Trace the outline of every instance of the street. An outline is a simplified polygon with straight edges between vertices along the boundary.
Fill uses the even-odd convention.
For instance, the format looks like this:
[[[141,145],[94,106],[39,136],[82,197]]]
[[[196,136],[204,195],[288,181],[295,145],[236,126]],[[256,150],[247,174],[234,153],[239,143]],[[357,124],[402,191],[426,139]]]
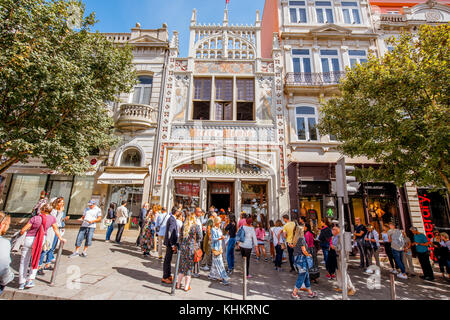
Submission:
[[[75,300],[242,300],[242,259],[236,251],[236,269],[231,278],[231,286],[225,287],[218,282],[207,280],[208,273],[202,270],[199,278],[193,278],[190,292],[186,293],[182,290],[176,290],[175,296],[170,296],[171,286],[161,284],[163,260],[158,260],[154,252],[151,257],[144,257],[139,249],[134,245],[137,235],[137,231],[126,231],[121,244],[105,242],[103,231],[97,230],[87,258],[78,257],[72,258],[67,257],[73,252],[77,229],[67,229],[65,237],[68,241],[64,248],[54,288],[50,286],[51,271],[46,271],[44,276],[37,276],[36,287],[22,291],[17,290],[18,284],[17,278],[6,288],[0,299],[17,300],[41,299],[52,300],[66,299]],[[296,280],[296,275],[288,272],[289,268],[288,263],[284,263],[282,272],[275,271],[271,262],[258,261],[252,256],[250,271],[253,276],[248,282],[248,300],[289,300]],[[432,282],[424,281],[417,276],[406,280],[396,281],[397,300],[448,300],[450,296],[450,284],[436,273],[436,280]],[[386,261],[381,262],[384,266],[381,276],[381,288],[370,290],[367,285],[369,276],[358,269],[359,257],[351,257],[349,272],[358,293],[349,300],[390,300],[389,274]],[[336,281],[327,280],[324,265],[321,264],[321,276],[318,284],[312,284],[312,289],[318,293],[318,300],[340,300],[342,296],[333,289]],[[12,267],[17,276],[20,259],[20,253],[12,253]],[[174,256],[172,272],[175,271],[176,256]],[[415,269],[416,273],[420,273],[420,267],[416,264]],[[321,253],[318,261],[323,260]],[[303,298],[309,300],[304,293]]]

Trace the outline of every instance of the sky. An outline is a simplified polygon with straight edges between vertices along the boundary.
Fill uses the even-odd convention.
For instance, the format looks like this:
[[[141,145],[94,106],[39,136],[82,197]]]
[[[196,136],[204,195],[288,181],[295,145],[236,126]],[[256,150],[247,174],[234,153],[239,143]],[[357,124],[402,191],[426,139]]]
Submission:
[[[183,57],[187,56],[189,43],[189,27],[193,9],[197,8],[197,23],[215,24],[222,23],[226,0],[83,0],[86,6],[86,13],[95,12],[98,22],[94,27],[93,31],[108,32],[128,32],[139,22],[142,29],[152,29],[161,28],[163,23],[167,23],[170,34],[170,38],[175,30],[179,32],[180,48],[180,56]],[[254,24],[256,17],[256,10],[260,10],[261,18],[263,13],[264,5],[265,0],[230,0],[228,7],[230,24]]]

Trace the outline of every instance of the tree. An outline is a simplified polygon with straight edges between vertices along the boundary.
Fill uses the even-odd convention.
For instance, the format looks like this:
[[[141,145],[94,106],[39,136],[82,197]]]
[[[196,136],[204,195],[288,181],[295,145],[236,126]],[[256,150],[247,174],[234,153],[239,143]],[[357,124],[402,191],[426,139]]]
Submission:
[[[89,149],[107,149],[118,142],[114,134],[114,123],[108,111],[106,101],[116,101],[118,94],[122,92],[130,92],[136,80],[132,62],[132,50],[127,46],[117,47],[102,34],[90,32],[96,22],[94,13],[84,16],[85,8],[81,1],[51,0],[0,0],[0,173],[4,172],[13,164],[19,162],[25,163],[31,158],[40,158],[49,168],[68,174],[83,174],[89,167]]]
[[[341,95],[323,103],[319,128],[322,134],[334,134],[341,143],[339,148],[342,153],[351,157],[364,156],[381,164],[378,169],[363,172],[367,178],[392,181],[399,185],[410,182],[423,186],[445,187],[450,190],[449,177],[450,107],[450,58],[449,54],[450,24],[437,26],[421,26],[417,34],[405,33],[398,39],[390,38],[389,43],[395,46],[394,50],[380,58],[371,56],[368,62],[348,70],[345,78],[340,85]]]

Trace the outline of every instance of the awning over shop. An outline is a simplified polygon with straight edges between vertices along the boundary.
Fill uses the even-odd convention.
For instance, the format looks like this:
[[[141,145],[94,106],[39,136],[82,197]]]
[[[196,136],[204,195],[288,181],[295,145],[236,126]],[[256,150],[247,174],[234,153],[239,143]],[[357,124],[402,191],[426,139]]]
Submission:
[[[108,173],[105,172],[98,178],[97,183],[98,184],[124,185],[142,185],[144,184],[144,180],[148,173]]]

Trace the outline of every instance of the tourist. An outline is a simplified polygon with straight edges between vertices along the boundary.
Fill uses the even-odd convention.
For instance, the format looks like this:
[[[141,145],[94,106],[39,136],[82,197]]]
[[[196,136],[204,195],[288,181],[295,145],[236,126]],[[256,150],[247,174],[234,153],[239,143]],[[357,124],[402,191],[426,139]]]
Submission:
[[[294,252],[293,247],[289,246],[289,244],[291,244],[293,240],[294,232],[296,225],[295,221],[290,221],[289,216],[290,215],[284,215],[283,218],[285,225],[284,223],[283,231],[286,242],[289,259],[290,266],[291,268],[290,272],[295,272],[294,266],[293,261],[294,263],[293,250]]]
[[[53,270],[53,267],[51,267],[51,263],[55,263],[55,259],[54,252],[58,244],[58,239],[55,235],[52,229],[49,229],[46,236],[45,242],[51,245],[50,249],[41,253],[39,264],[38,275],[44,275],[44,270]],[[64,237],[65,229],[65,222],[70,218],[66,216],[64,209],[65,207],[64,198],[60,197],[51,202],[53,210],[52,209],[51,215],[55,217],[60,234]],[[44,267],[44,261],[46,264]]]
[[[266,255],[265,244],[265,229],[263,228],[263,224],[262,222],[258,222],[257,227],[255,231],[258,243],[258,249],[256,253],[257,255],[257,260],[259,260],[262,254],[264,257],[264,259],[267,263],[268,259]]]
[[[238,230],[243,226],[247,225],[246,224],[247,215],[246,214],[243,210],[240,215],[240,219],[238,223]]]
[[[250,271],[249,272],[250,262],[250,258],[253,247],[256,252],[258,250],[257,247],[258,244],[256,236],[255,230],[253,227],[253,221],[251,218],[247,218],[246,223],[242,228],[245,235],[245,239],[244,242],[240,242],[238,238],[237,241],[237,245],[241,252],[242,257],[246,257],[247,261],[246,262],[247,271],[246,274],[247,278],[251,278]]]
[[[22,248],[19,271],[19,290],[21,290],[34,287],[34,280],[37,274],[39,262],[45,237],[49,228],[51,227],[60,241],[64,243],[67,241],[61,237],[56,221],[56,218],[50,214],[53,209],[50,204],[47,203],[42,206],[40,215],[36,215],[30,219],[26,225],[20,230],[20,235],[27,234]],[[29,268],[30,264],[31,260],[31,268]]]
[[[237,228],[236,219],[234,215],[230,215],[228,218],[229,222],[225,228],[225,230],[228,234],[229,235],[229,239],[227,245],[226,258],[227,256],[227,271],[229,275],[233,272],[235,264],[235,252],[234,252],[236,244],[236,238]]]
[[[205,214],[201,208],[197,207],[195,210],[196,223],[200,228],[201,231],[202,229],[202,233],[201,237],[196,239],[197,241],[197,248],[203,249],[202,248],[203,240],[203,235],[204,237],[203,230],[203,218]],[[199,262],[194,262],[194,268],[192,274],[193,277],[197,278],[200,276],[199,273],[200,268],[199,267]],[[203,250],[202,250],[202,255],[203,253],[204,255]]]
[[[111,203],[108,209],[106,217],[106,221],[108,225],[108,228],[106,234],[106,241],[111,241],[110,238],[112,233],[114,229],[114,225],[116,217],[116,203]]]
[[[203,241],[203,251],[204,253],[203,258],[201,263],[202,267],[201,269],[204,271],[209,271],[212,264],[211,242],[211,230],[214,226],[214,220],[217,216],[216,212],[210,211],[210,215],[208,220],[206,224],[206,230],[205,235]],[[210,207],[213,208],[215,207]]]
[[[153,244],[154,232],[153,210],[149,210],[147,213],[143,226],[143,230],[141,242],[141,246],[143,253],[144,256],[150,256],[150,252]]]
[[[75,245],[76,247],[74,253],[70,256],[71,258],[79,256],[83,257],[87,257],[87,250],[89,246],[91,246],[94,233],[96,229],[96,223],[101,221],[102,217],[102,213],[100,208],[96,204],[96,200],[91,200],[88,204],[88,208],[86,208],[81,219],[82,223],[77,236]],[[83,252],[80,255],[78,251],[82,244],[83,240],[85,240],[85,244]]]
[[[449,235],[446,233],[441,233],[440,236],[440,240],[441,240],[439,244],[440,245],[439,250],[439,264],[440,272],[442,273],[442,277],[445,279],[449,279],[450,277],[450,271],[449,250],[450,246]],[[445,271],[446,273],[448,275],[445,275]]]
[[[385,249],[385,252],[388,257],[389,262],[391,267],[391,273],[397,274],[399,269],[399,268],[393,256],[390,240],[389,242],[389,234],[388,236],[389,226],[387,225],[383,225],[383,231],[382,235],[383,245]]]
[[[420,233],[416,227],[411,227],[410,229],[414,235],[414,239],[412,244],[416,249],[416,253],[424,275],[419,277],[425,280],[432,281],[434,280],[434,275],[433,270],[431,266],[430,259],[429,248],[431,244],[427,237],[422,233]]]
[[[309,273],[309,269],[312,265],[312,255],[308,252],[307,248],[307,244],[304,237],[303,228],[301,226],[298,240],[294,239],[292,241],[289,245],[293,246],[293,253],[295,257],[294,263],[298,271],[298,275],[297,280],[291,296],[295,299],[300,299],[301,297],[298,293],[301,289],[304,284],[309,298],[313,298],[317,297],[317,293],[312,291],[310,282]],[[310,263],[307,259],[311,259]]]
[[[1,295],[6,285],[10,283],[14,278],[14,274],[10,268],[11,260],[10,254],[11,250],[11,245],[10,241],[2,237],[4,236],[9,229],[11,220],[10,216],[0,210],[0,293]]]
[[[412,242],[405,232],[403,232],[403,234],[405,241],[405,245],[403,259],[403,264],[405,265],[406,273],[408,277],[415,277],[416,275],[415,276],[414,266],[412,258]]]
[[[33,207],[32,212],[32,217],[40,214],[40,210],[41,208],[44,204],[48,203],[48,192],[47,194],[45,190],[42,190],[40,194],[40,198],[35,206]]]
[[[277,271],[281,271],[283,252],[286,246],[283,231],[283,224],[281,220],[277,220],[275,224],[275,227],[272,228],[272,236],[276,254],[274,263],[275,265],[275,270]]]
[[[364,269],[368,267],[369,263],[368,252],[364,243],[365,241],[365,236],[367,232],[367,228],[361,222],[361,218],[357,217],[355,219],[355,225],[354,240],[356,241],[357,245],[360,255],[360,268]]]
[[[375,226],[371,224],[366,227],[368,231],[367,232],[365,237],[365,241],[366,249],[368,253],[368,262],[369,266],[372,265],[372,258],[374,257],[377,266],[381,268],[379,256],[379,251],[378,251],[380,246],[379,241],[379,237],[378,233],[374,227]],[[368,267],[365,272],[368,273],[372,273],[372,272]]]
[[[185,281],[184,290],[187,292],[191,290],[191,277],[194,270],[194,258],[195,252],[198,248],[199,240],[202,235],[202,231],[201,226],[197,222],[196,213],[187,213],[186,219],[181,231],[179,240],[180,246],[180,260],[179,271],[176,288],[181,290],[181,283],[185,277]],[[196,211],[199,209],[198,207]]]
[[[153,208],[153,220],[155,224],[154,225],[155,232],[154,241],[154,247],[153,251],[156,252],[158,251],[157,246],[158,248],[158,237],[156,228],[156,224],[161,211],[161,206],[157,205],[154,205]]]
[[[309,278],[311,282],[317,283],[317,280],[320,276],[320,270],[317,257],[317,252],[316,247],[314,241],[315,236],[311,228],[311,224],[305,224],[304,229],[304,237],[307,244],[307,249],[310,254],[311,254],[313,261],[313,266],[309,272]]]
[[[214,222],[214,226],[211,230],[211,242],[212,260],[212,264],[210,273],[208,277],[211,280],[218,280],[222,281],[222,284],[226,286],[229,285],[229,281],[230,279],[225,269],[223,261],[223,250],[222,241],[224,238],[223,234],[220,228],[221,220],[219,217],[216,217],[213,222]]]
[[[166,208],[161,208],[161,212],[157,217],[155,228],[158,238],[158,256],[160,260],[163,259],[162,253],[163,247],[164,237],[166,233],[166,229],[168,220],[170,216],[171,215],[167,212]]]
[[[332,242],[330,246],[331,249],[336,252],[336,256],[337,270],[336,268],[337,276],[337,287],[335,290],[342,293],[343,287],[343,277],[344,273],[346,274],[347,286],[347,290],[348,296],[352,296],[356,294],[356,290],[352,282],[349,274],[347,270],[343,270],[343,266],[342,266],[340,258],[341,250],[341,240],[340,229],[338,226],[334,226],[332,230],[333,235]],[[346,259],[348,262],[348,257]]]
[[[144,225],[146,221],[147,214],[150,208],[150,207],[149,203],[145,203],[142,208],[141,208],[138,222],[140,230],[139,231],[139,235],[136,241],[136,246],[141,246],[141,243]]]
[[[330,247],[330,241],[332,236],[332,232],[330,227],[330,223],[328,219],[324,218],[321,222],[321,229],[319,235],[320,248],[322,249],[324,260],[324,262],[326,265]],[[330,278],[330,275],[328,273],[327,278]]]
[[[168,284],[173,284],[173,278],[171,274],[171,265],[173,254],[177,253],[178,234],[177,229],[178,229],[176,217],[170,213],[166,225],[164,239],[164,244],[166,247],[166,252],[163,265],[163,275],[162,282]]]
[[[128,201],[122,201],[120,206],[116,211],[116,218],[118,229],[116,236],[116,242],[120,244],[123,233],[125,225],[128,223],[129,213],[128,209],[126,208],[127,202]]]
[[[275,256],[276,256],[273,237],[273,232],[272,232],[275,225],[273,220],[270,220],[269,223],[269,241],[270,255],[272,259],[272,262],[275,262]]]
[[[332,236],[330,239],[329,249],[328,256],[326,262],[326,269],[328,273],[326,277],[328,278],[326,279],[332,280],[336,279],[336,273],[338,266],[338,260],[337,243],[338,239],[337,234],[338,236],[337,230],[334,226],[332,230],[331,228]]]
[[[391,245],[393,256],[396,262],[400,269],[401,273],[398,273],[397,276],[402,279],[408,279],[403,261],[403,251],[406,243],[403,234],[401,230],[397,229],[394,222],[390,222],[389,225],[390,230],[388,231],[389,241]]]

